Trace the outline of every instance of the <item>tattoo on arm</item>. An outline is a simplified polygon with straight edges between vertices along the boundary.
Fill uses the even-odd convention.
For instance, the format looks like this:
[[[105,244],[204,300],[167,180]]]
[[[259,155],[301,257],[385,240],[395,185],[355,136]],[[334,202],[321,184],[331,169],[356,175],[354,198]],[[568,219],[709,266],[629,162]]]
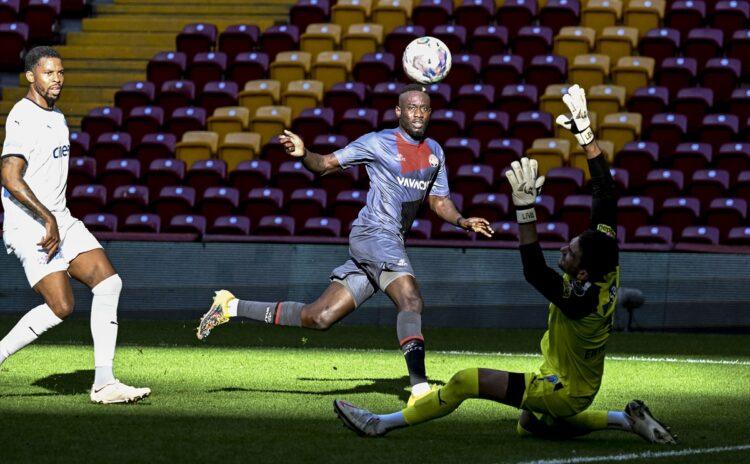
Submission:
[[[27,165],[24,158],[13,156],[7,156],[2,159],[2,184],[18,201],[36,215],[46,221],[54,215],[39,201],[34,193],[23,178]]]

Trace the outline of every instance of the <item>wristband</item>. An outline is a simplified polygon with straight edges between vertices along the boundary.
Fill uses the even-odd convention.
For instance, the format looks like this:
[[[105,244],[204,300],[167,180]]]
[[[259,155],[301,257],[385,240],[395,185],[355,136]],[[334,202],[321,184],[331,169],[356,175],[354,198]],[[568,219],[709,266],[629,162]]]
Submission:
[[[574,134],[576,139],[581,146],[584,147],[594,141],[594,134],[590,127],[589,127],[579,133]]]
[[[520,224],[535,222],[537,219],[535,212],[535,210],[533,206],[522,209],[517,209],[516,212],[517,222]]]

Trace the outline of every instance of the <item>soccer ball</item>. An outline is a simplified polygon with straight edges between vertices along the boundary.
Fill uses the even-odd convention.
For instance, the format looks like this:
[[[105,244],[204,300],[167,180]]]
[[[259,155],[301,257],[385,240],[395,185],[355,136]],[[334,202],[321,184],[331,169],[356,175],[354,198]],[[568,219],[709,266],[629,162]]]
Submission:
[[[438,39],[430,36],[425,36],[414,40],[407,46],[403,54],[402,63],[404,71],[412,80],[422,84],[428,84],[438,82],[444,79],[450,70],[451,66],[451,54],[445,43]]]

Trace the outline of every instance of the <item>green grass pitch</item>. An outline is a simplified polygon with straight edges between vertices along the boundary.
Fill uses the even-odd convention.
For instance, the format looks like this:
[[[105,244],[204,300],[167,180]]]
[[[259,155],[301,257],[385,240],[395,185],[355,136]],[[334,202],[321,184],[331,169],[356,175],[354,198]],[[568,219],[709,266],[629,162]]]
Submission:
[[[608,431],[562,443],[515,436],[516,410],[485,401],[468,401],[449,417],[411,429],[396,431],[383,439],[360,439],[340,425],[331,408],[333,398],[344,398],[380,413],[400,409],[407,397],[405,367],[392,328],[336,327],[326,333],[234,323],[218,328],[204,344],[194,339],[193,322],[122,320],[115,372],[124,382],[153,388],[153,396],[139,405],[96,405],[88,403],[93,357],[87,319],[69,320],[8,360],[0,369],[0,463],[97,462],[345,463],[370,462],[431,463],[435,462],[504,463],[569,459],[633,454],[750,445],[750,341],[747,335],[644,334],[613,334],[603,384],[593,408],[620,409],[632,398],[641,398],[680,435],[678,447],[652,446],[633,435]],[[440,384],[461,368],[478,366],[528,372],[539,366],[538,345],[541,331],[426,329],[428,375]],[[715,453],[680,455],[655,459],[658,463],[750,462],[750,448]],[[8,331],[17,318],[0,317],[0,337]]]

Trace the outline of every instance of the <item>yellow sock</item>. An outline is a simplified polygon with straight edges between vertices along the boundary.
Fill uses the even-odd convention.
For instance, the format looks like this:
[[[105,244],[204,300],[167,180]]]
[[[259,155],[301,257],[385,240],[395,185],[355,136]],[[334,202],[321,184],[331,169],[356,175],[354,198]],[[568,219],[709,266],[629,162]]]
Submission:
[[[585,411],[573,416],[564,418],[563,421],[580,429],[591,431],[608,429],[608,411],[593,411]]]
[[[478,368],[469,368],[461,371],[455,374],[445,386],[433,391],[416,401],[413,405],[405,408],[402,412],[405,419],[408,424],[412,425],[447,415],[458,407],[465,399],[478,397]]]

